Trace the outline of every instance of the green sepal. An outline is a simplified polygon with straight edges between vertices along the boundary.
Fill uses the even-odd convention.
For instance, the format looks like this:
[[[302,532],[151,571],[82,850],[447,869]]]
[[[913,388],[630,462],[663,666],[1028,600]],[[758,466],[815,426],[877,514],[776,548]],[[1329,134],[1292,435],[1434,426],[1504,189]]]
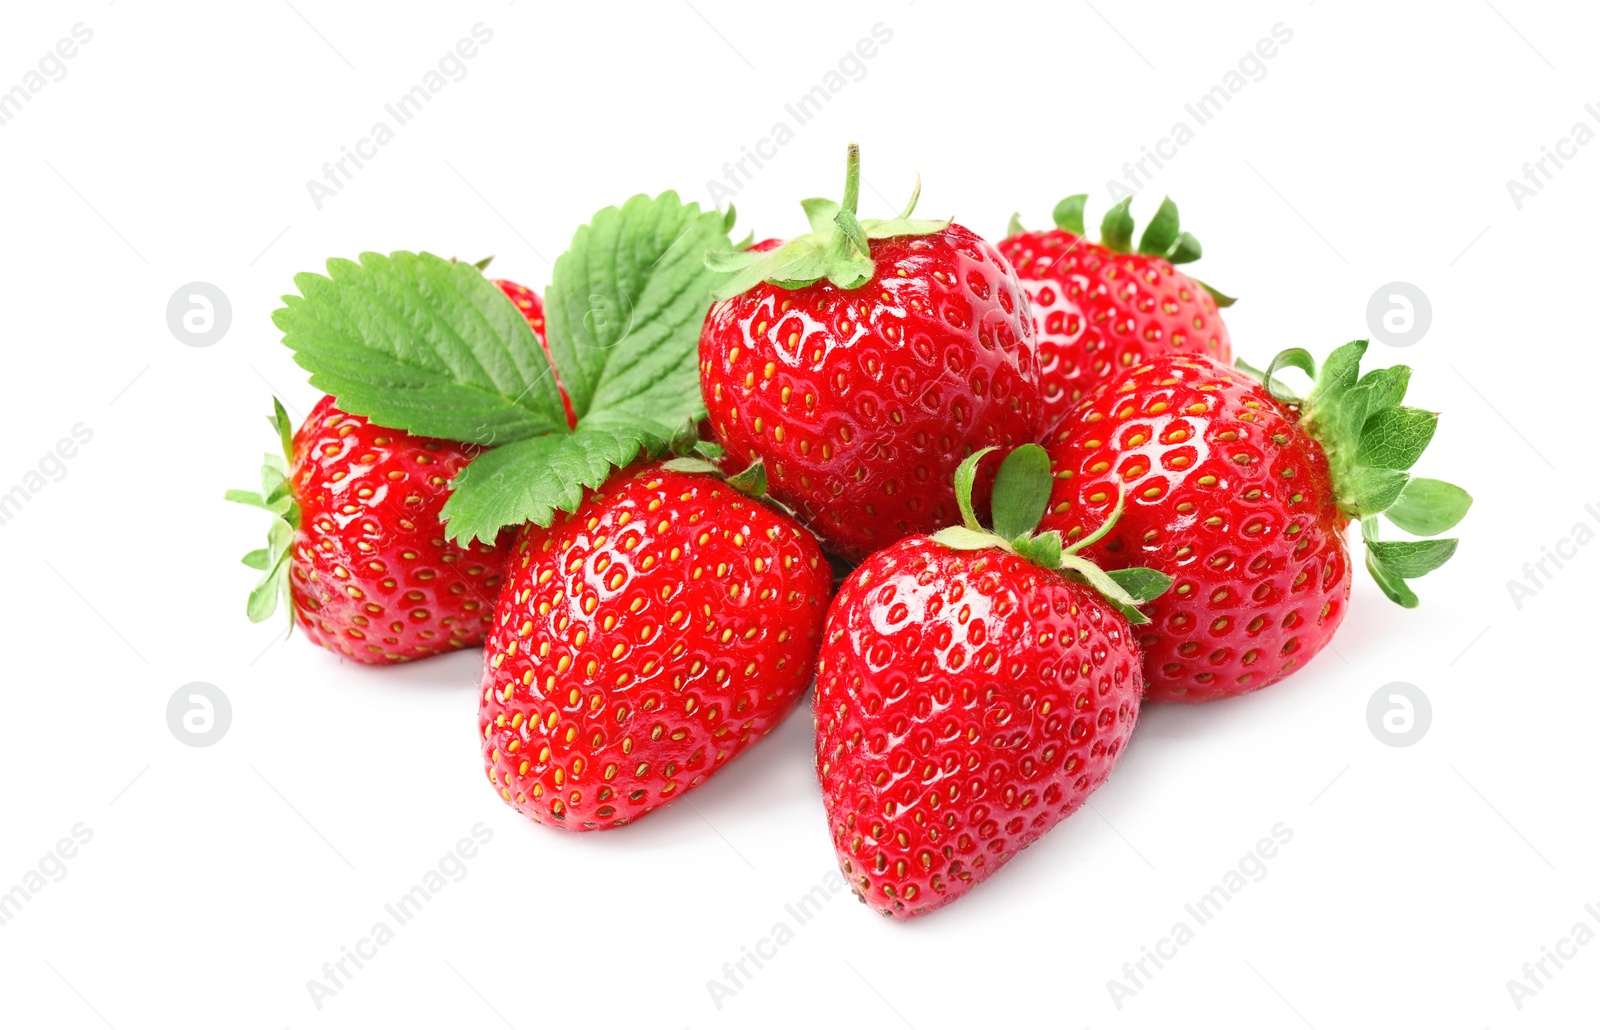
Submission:
[[[1369,573],[1380,588],[1390,600],[1406,608],[1416,608],[1420,603],[1419,599],[1402,578],[1387,570],[1369,551],[1366,556],[1365,563]]]
[[[1160,255],[1167,255],[1178,241],[1180,233],[1179,216],[1177,207],[1170,197],[1165,197],[1147,225],[1139,240],[1138,249],[1140,253]],[[1194,256],[1199,257],[1198,251]]]
[[[718,466],[709,461],[693,456],[680,456],[662,462],[662,467],[671,471],[693,474],[719,475],[721,471]]]
[[[1166,255],[1172,264],[1178,265],[1195,262],[1203,255],[1203,250],[1197,238],[1191,233],[1186,231],[1181,232]],[[1229,304],[1233,302],[1230,297]],[[1215,297],[1215,291],[1211,291]]]
[[[282,600],[291,631],[293,625],[292,608],[289,602],[289,563],[295,532],[300,524],[301,512],[293,497],[288,474],[293,455],[293,428],[281,402],[274,396],[274,412],[269,420],[284,454],[267,453],[262,457],[262,491],[226,490],[224,500],[265,510],[274,517],[268,527],[268,546],[250,551],[241,559],[244,565],[263,574],[249,593],[246,611],[251,621],[258,623],[270,618]]]
[[[1027,231],[1021,222],[1019,212],[1013,212],[1009,220],[1006,232],[1007,237],[1013,237],[1024,234]]]
[[[1212,286],[1208,282],[1196,279],[1196,282],[1210,294],[1219,308],[1225,309],[1231,307],[1237,302],[1237,298],[1228,295]]]
[[[1085,235],[1084,213],[1088,196],[1087,194],[1078,194],[1064,198],[1054,208],[1052,217],[1055,224],[1061,229],[1080,237]]]
[[[1437,428],[1438,414],[1414,408],[1402,407],[1389,407],[1369,416],[1361,429],[1356,460],[1361,465],[1381,468],[1404,470],[1413,466],[1431,441]],[[1369,394],[1369,403],[1375,403],[1378,398]]]
[[[712,294],[717,301],[737,296],[764,282],[783,288],[798,289],[826,280],[843,290],[857,289],[871,279],[876,269],[870,255],[870,240],[904,236],[924,236],[948,228],[951,222],[911,218],[920,193],[920,179],[905,209],[890,219],[857,219],[860,180],[860,157],[858,144],[849,144],[844,199],[840,202],[815,197],[801,202],[812,232],[790,239],[770,252],[712,250],[705,257],[706,266],[727,277]]]
[[[1416,536],[1433,536],[1451,529],[1465,516],[1472,503],[1472,497],[1464,490],[1450,483],[1434,479],[1415,477],[1409,480],[1399,498],[1383,514],[1397,527]]]
[[[1456,551],[1456,540],[1380,541],[1376,517],[1382,514],[1401,529],[1419,536],[1432,536],[1456,525],[1471,506],[1472,497],[1459,487],[1434,479],[1413,479],[1407,471],[1415,465],[1436,433],[1438,417],[1434,412],[1401,405],[1412,377],[1410,367],[1397,366],[1360,373],[1368,341],[1356,340],[1335,349],[1319,368],[1307,351],[1297,348],[1282,351],[1261,374],[1239,362],[1241,369],[1259,377],[1273,395],[1299,415],[1299,427],[1317,441],[1327,459],[1336,503],[1345,517],[1360,521],[1367,548],[1366,565],[1384,593],[1402,606],[1414,607],[1419,601],[1404,581],[1424,575],[1446,562]],[[1279,368],[1295,367],[1312,377],[1312,387],[1302,400],[1277,378]]]
[[[1132,196],[1124,198],[1109,209],[1103,216],[1100,229],[1101,235],[1100,244],[1111,250],[1120,253],[1127,253],[1131,248],[1132,236],[1135,224],[1130,210]]]
[[[767,497],[768,481],[763,462],[757,460],[738,473],[727,476],[727,481],[733,488],[746,495],[756,499],[761,499]]]
[[[976,476],[977,466],[985,456],[997,448],[991,446],[979,450],[967,456],[958,466],[954,474],[954,487],[963,525],[968,530],[979,531],[981,527],[972,506],[971,498]]]
[[[1028,443],[1017,447],[1008,455],[998,471],[993,485],[991,506],[994,530],[1002,538],[1012,540],[1032,533],[1041,519],[1049,500],[1052,486],[1049,454],[1038,444]]]
[[[1373,540],[1368,542],[1368,552],[1388,570],[1404,579],[1419,578],[1440,567],[1454,555],[1459,541],[1453,538],[1400,541]]]
[[[1150,619],[1137,609],[1138,601],[1104,570],[1077,554],[1062,553],[1060,569],[1075,574],[1080,580],[1097,591],[1126,616],[1131,624],[1138,625],[1148,623]]]
[[[978,550],[992,548],[1008,549],[1003,539],[985,530],[973,529],[963,526],[950,526],[939,530],[930,537],[938,543],[956,550]]]
[[[1039,535],[1021,534],[1012,541],[1012,549],[1016,554],[1035,565],[1048,569],[1060,569],[1063,552],[1063,542],[1060,532],[1053,530]]]
[[[1182,229],[1178,207],[1169,197],[1165,197],[1139,237],[1137,253],[1167,258],[1173,265],[1189,264],[1204,254],[1200,241],[1191,233]],[[1132,244],[1135,221],[1131,213],[1132,195],[1121,199],[1106,212],[1102,219],[1099,244],[1115,252],[1126,253],[1135,249]],[[1084,213],[1088,194],[1078,194],[1062,199],[1053,210],[1053,220],[1059,228],[1079,237],[1085,236]],[[1196,280],[1212,297],[1219,308],[1231,307],[1236,300],[1202,281]],[[1013,215],[1008,234],[1015,235],[1023,231],[1018,216]]]
[[[1061,572],[1093,588],[1136,625],[1149,620],[1136,607],[1156,597],[1171,585],[1171,578],[1150,569],[1137,568],[1108,573],[1075,552],[1103,536],[1122,514],[1122,490],[1110,517],[1092,535],[1067,548],[1059,531],[1033,533],[1047,505],[1053,481],[1047,452],[1036,444],[1023,444],[1008,454],[997,471],[992,496],[995,530],[982,529],[973,513],[971,495],[979,462],[994,448],[986,448],[966,457],[955,473],[956,498],[964,524],[938,530],[930,539],[957,551],[996,549],[1012,553],[1041,568]]]
[[[1171,587],[1173,578],[1154,569],[1138,567],[1108,570],[1107,574],[1131,597],[1138,603],[1145,603],[1158,597]]]

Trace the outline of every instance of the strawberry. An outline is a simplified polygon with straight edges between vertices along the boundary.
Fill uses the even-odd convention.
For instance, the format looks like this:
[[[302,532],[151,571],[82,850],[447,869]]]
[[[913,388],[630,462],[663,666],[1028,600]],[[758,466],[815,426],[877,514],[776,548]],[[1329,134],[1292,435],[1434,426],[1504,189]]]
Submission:
[[[774,498],[789,506],[837,554],[855,561],[905,535],[932,531],[956,518],[952,474],[964,457],[982,446],[1008,446],[1036,438],[1040,420],[1033,335],[1025,297],[1010,267],[990,245],[959,224],[910,219],[918,195],[896,219],[858,221],[859,152],[850,146],[843,202],[804,201],[814,231],[766,252],[752,248],[707,258],[715,269],[733,273],[705,320],[699,347],[701,387],[713,429],[734,463],[764,462]]]
[[[1433,436],[1437,414],[1401,406],[1411,369],[1401,366],[1358,374],[1365,340],[1335,349],[1319,373],[1305,350],[1285,351],[1264,374],[1244,372],[1202,356],[1166,356],[1123,373],[1068,414],[1049,446],[1057,480],[1044,525],[1077,540],[1126,495],[1127,506],[1113,531],[1084,550],[1107,569],[1137,562],[1175,577],[1176,588],[1153,604],[1151,624],[1139,630],[1150,700],[1200,702],[1233,696],[1270,685],[1304,664],[1326,646],[1345,614],[1353,577],[1344,531],[1352,519],[1362,524],[1368,568],[1390,598],[1410,608],[1418,601],[1404,580],[1423,575],[1451,557],[1456,540],[1381,541],[1376,516],[1381,513],[1407,532],[1428,536],[1446,531],[1465,514],[1471,498],[1455,486],[1406,474]],[[1312,374],[1316,385],[1303,400],[1291,395],[1274,376],[1286,364]]]
[[[290,603],[294,619],[315,643],[365,664],[391,664],[479,644],[488,630],[494,599],[501,583],[508,537],[496,546],[478,542],[467,548],[446,542],[439,516],[453,478],[472,458],[465,445],[386,429],[337,408],[334,397],[324,396],[293,436],[286,411],[275,399],[272,423],[280,437],[284,456],[266,454],[261,493],[228,491],[228,499],[266,509],[277,517],[269,533],[269,546],[246,555],[245,564],[264,573],[251,595],[248,611],[252,621],[261,622],[275,611],[281,594]]]
[[[962,464],[955,479],[964,525],[901,541],[872,556],[845,580],[829,611],[819,663],[815,708],[817,769],[832,838],[844,878],[862,900],[881,913],[901,919],[934,910],[960,897],[1081,805],[1109,774],[1137,721],[1143,680],[1130,622],[1143,620],[1134,606],[1158,594],[1169,581],[1146,569],[1108,575],[1082,559],[1054,533],[1032,535],[1050,492],[1049,459],[1037,444],[1016,449],[997,472],[993,497],[995,532],[981,531],[972,513],[970,494],[977,454]]]
[[[999,249],[1015,268],[1031,302],[1037,339],[1044,426],[1047,432],[1073,404],[1103,382],[1129,368],[1165,354],[1206,354],[1226,363],[1234,360],[1229,335],[1218,310],[1235,302],[1173,267],[1200,258],[1201,246],[1191,233],[1180,231],[1177,206],[1166,198],[1142,235],[1136,251],[1130,250],[1134,225],[1127,197],[1104,215],[1099,244],[1086,238],[1083,217],[1086,194],[1063,199],[1053,212],[1058,228],[1042,232],[1024,231],[1014,217],[1008,236]]]
[[[539,295],[531,289],[509,280],[497,279],[491,281],[513,302],[522,313],[540,344],[548,361],[551,357],[547,340],[543,302]],[[559,392],[569,428],[576,427],[577,417],[567,392],[561,383],[559,374],[552,363],[551,374]]]
[[[508,582],[496,606],[481,686],[480,727],[488,777],[506,802],[533,820],[576,830],[620,827],[693,789],[780,723],[810,682],[832,577],[815,539],[791,519],[705,472],[713,466],[689,458],[618,471],[569,514],[560,514],[548,528],[527,524],[515,540]]]

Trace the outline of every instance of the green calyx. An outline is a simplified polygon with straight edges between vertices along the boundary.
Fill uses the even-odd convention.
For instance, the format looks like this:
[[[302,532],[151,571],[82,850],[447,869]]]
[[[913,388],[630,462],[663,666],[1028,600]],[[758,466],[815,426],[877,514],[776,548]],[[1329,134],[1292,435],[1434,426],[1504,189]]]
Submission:
[[[249,552],[243,559],[243,564],[263,574],[249,595],[247,610],[250,621],[259,623],[272,616],[282,598],[285,612],[292,612],[289,601],[289,560],[295,531],[299,528],[301,515],[299,507],[292,495],[289,473],[293,455],[293,428],[281,402],[274,398],[274,413],[267,419],[279,438],[282,454],[266,453],[263,459],[260,492],[229,490],[224,495],[226,500],[263,509],[274,517],[268,531],[268,546]],[[288,622],[292,630],[292,614]]]
[[[870,280],[874,272],[869,241],[894,237],[928,235],[946,228],[951,221],[918,220],[911,217],[920,194],[920,178],[905,208],[894,219],[857,219],[860,180],[860,157],[858,144],[848,146],[845,186],[842,202],[816,197],[801,202],[812,231],[788,241],[769,252],[752,253],[742,249],[709,251],[706,256],[706,267],[729,276],[712,294],[717,301],[736,296],[763,282],[789,289],[799,289],[825,279],[841,289],[856,289]]]
[[[996,474],[991,502],[993,529],[983,529],[974,513],[971,498],[978,462],[996,448],[988,447],[967,456],[955,473],[956,497],[964,524],[945,528],[932,536],[936,542],[956,550],[999,549],[1016,555],[1041,568],[1062,573],[1095,589],[1136,625],[1150,621],[1137,608],[1168,590],[1172,578],[1149,568],[1134,568],[1105,571],[1077,553],[1105,536],[1120,517],[1124,506],[1121,491],[1111,515],[1098,529],[1071,545],[1065,545],[1059,531],[1035,532],[1047,506],[1053,482],[1048,455],[1038,444],[1024,444],[1007,455]]]
[[[1431,442],[1437,426],[1438,413],[1401,405],[1413,370],[1402,365],[1360,373],[1360,362],[1369,343],[1359,339],[1335,349],[1320,367],[1306,350],[1294,347],[1279,353],[1263,373],[1240,362],[1240,367],[1261,379],[1273,396],[1300,413],[1300,427],[1318,441],[1327,457],[1337,504],[1344,515],[1361,523],[1369,572],[1390,599],[1408,608],[1420,603],[1405,581],[1423,576],[1445,563],[1456,551],[1457,539],[1381,541],[1377,516],[1383,516],[1400,529],[1416,536],[1435,536],[1454,527],[1466,514],[1473,500],[1465,490],[1444,481],[1411,476],[1408,472]],[[1292,367],[1304,372],[1314,384],[1302,399],[1277,379],[1278,371]]]
[[[1178,208],[1169,196],[1165,198],[1139,238],[1136,249],[1132,241],[1136,224],[1130,210],[1132,197],[1128,196],[1116,203],[1102,216],[1099,245],[1118,253],[1137,253],[1165,258],[1175,265],[1190,263],[1202,257],[1202,247],[1195,235],[1181,229]],[[1088,194],[1078,194],[1064,198],[1053,209],[1053,220],[1057,227],[1078,237],[1086,237],[1084,214]],[[1237,300],[1196,279],[1211,294],[1219,307],[1229,307]],[[1018,216],[1013,214],[1007,235],[1016,235],[1024,231]]]

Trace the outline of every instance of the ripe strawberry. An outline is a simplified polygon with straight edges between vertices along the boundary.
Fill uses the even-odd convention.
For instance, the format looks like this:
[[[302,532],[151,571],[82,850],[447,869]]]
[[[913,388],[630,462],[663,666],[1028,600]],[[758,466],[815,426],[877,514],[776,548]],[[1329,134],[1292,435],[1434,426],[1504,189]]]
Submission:
[[[1080,397],[1129,368],[1165,354],[1206,354],[1228,364],[1233,358],[1229,335],[1218,310],[1235,302],[1173,267],[1200,258],[1201,246],[1189,232],[1180,232],[1177,207],[1166,198],[1140,239],[1137,252],[1130,251],[1134,225],[1127,198],[1109,210],[1102,221],[1100,244],[1088,240],[1083,227],[1084,194],[1063,199],[1055,210],[1056,230],[1027,232],[1015,221],[999,249],[1015,268],[1031,302],[1038,345],[1039,377],[1047,433]]]
[[[514,303],[523,314],[544,351],[547,361],[551,357],[546,335],[543,302],[539,295],[531,289],[509,280],[497,279],[491,281]],[[551,373],[561,397],[569,428],[576,427],[577,417],[569,397],[552,362]]]
[[[322,398],[293,437],[287,414],[275,399],[273,423],[283,445],[283,457],[266,454],[261,494],[229,490],[228,499],[261,507],[278,516],[269,533],[269,546],[246,555],[245,564],[264,573],[250,597],[249,616],[258,623],[271,616],[282,594],[292,605],[293,617],[316,644],[366,664],[391,664],[479,644],[488,629],[493,603],[501,583],[508,537],[495,546],[477,543],[468,548],[446,542],[439,517],[453,477],[471,458],[462,444],[385,429],[339,409],[331,396]]]
[[[814,231],[766,252],[751,249],[714,259],[713,267],[734,273],[706,318],[700,342],[701,387],[713,428],[733,463],[764,462],[773,496],[797,512],[830,549],[853,561],[908,534],[933,531],[956,517],[951,475],[964,456],[983,446],[1010,446],[1036,437],[1040,420],[1033,337],[1025,298],[1010,267],[990,245],[959,224],[910,220],[917,194],[897,219],[858,222],[859,154],[851,145],[843,205],[820,199],[803,202]]]
[[[712,466],[682,459],[619,471],[572,514],[560,514],[549,529],[530,524],[518,536],[487,644],[479,720],[488,776],[507,803],[535,821],[575,829],[608,829],[626,824],[699,785],[783,720],[811,678],[832,576],[815,539],[791,519],[712,476],[679,470]]]
[[[1306,351],[1285,351],[1260,379],[1205,357],[1167,356],[1124,373],[1069,413],[1049,447],[1057,479],[1044,525],[1075,541],[1126,495],[1128,505],[1112,532],[1084,551],[1108,569],[1138,562],[1174,576],[1176,587],[1152,605],[1150,625],[1139,629],[1149,700],[1199,702],[1234,696],[1270,685],[1308,661],[1326,645],[1343,619],[1352,584],[1345,530],[1351,519],[1362,522],[1369,569],[1390,598],[1410,608],[1418,602],[1404,580],[1425,574],[1451,557],[1456,540],[1382,541],[1377,538],[1377,513],[1417,536],[1445,532],[1464,515],[1471,499],[1456,486],[1406,475],[1433,435],[1437,414],[1400,406],[1411,372],[1403,365],[1358,376],[1365,340],[1333,351],[1319,374]],[[1271,374],[1287,363],[1314,376],[1317,385],[1303,401],[1287,393]]]
[[[1074,810],[1105,780],[1134,727],[1144,683],[1128,617],[1143,619],[1134,607],[1164,589],[1168,580],[1145,569],[1107,575],[1068,551],[1057,534],[1031,535],[1050,492],[1048,457],[1038,445],[1027,444],[1007,456],[994,486],[995,533],[979,531],[968,501],[976,454],[955,477],[965,525],[901,541],[869,558],[846,579],[830,609],[819,662],[815,706],[817,766],[830,829],[843,875],[858,897],[882,914],[904,918],[931,911],[965,894]]]

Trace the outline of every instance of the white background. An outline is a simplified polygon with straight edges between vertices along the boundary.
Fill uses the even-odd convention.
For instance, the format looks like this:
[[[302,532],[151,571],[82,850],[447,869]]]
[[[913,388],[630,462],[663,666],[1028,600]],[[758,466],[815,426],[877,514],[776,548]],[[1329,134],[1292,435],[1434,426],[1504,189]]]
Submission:
[[[1598,18],[1575,4],[1247,3],[853,4],[650,3],[151,3],[7,4],[0,33],[0,90],[15,84],[79,21],[95,36],[0,134],[0,280],[5,316],[0,492],[11,489],[80,421],[94,437],[0,534],[4,639],[0,892],[17,883],[78,822],[94,837],[0,934],[0,1024],[21,1027],[900,1027],[1573,1027],[1600,1004],[1600,941],[1586,946],[1517,1010],[1505,983],[1600,908],[1592,583],[1600,548],[1584,548],[1518,609],[1506,583],[1599,513],[1590,413],[1600,146],[1587,146],[1518,210],[1505,185],[1600,102],[1592,55]],[[1124,761],[1088,806],[959,904],[909,925],[879,919],[842,893],[803,927],[784,911],[834,867],[811,763],[806,711],[681,804],[617,833],[570,835],[526,823],[485,784],[475,737],[477,656],[463,653],[397,669],[365,670],[243,617],[252,573],[236,563],[265,530],[259,513],[221,503],[223,488],[254,483],[273,389],[301,416],[316,399],[268,319],[296,272],[365,250],[424,249],[476,259],[541,290],[574,228],[599,207],[672,187],[694,200],[880,21],[894,37],[737,195],[742,231],[787,235],[802,229],[798,198],[837,193],[846,141],[865,147],[863,214],[888,214],[922,173],[923,206],[997,239],[1013,209],[1040,226],[1059,197],[1088,189],[1097,221],[1107,185],[1281,21],[1294,37],[1135,201],[1141,220],[1170,192],[1207,250],[1198,274],[1243,299],[1227,316],[1239,354],[1259,363],[1291,344],[1318,351],[1366,334],[1367,300],[1389,281],[1416,283],[1432,301],[1432,329],[1407,350],[1373,344],[1372,358],[1416,365],[1412,401],[1445,413],[1422,472],[1465,484],[1477,496],[1457,559],[1417,585],[1424,607],[1402,613],[1362,578],[1335,646],[1287,682],[1230,704],[1147,709]],[[305,188],[480,21],[495,33],[467,70],[319,211]],[[318,1011],[306,987],[480,821],[494,837],[435,901]],[[1293,841],[1120,1010],[1106,985],[1172,928],[1278,822]],[[189,681],[213,682],[232,700],[232,729],[213,747],[186,747],[167,729],[167,698]],[[194,280],[216,283],[232,301],[232,328],[214,347],[186,347],[167,330],[167,298]],[[1432,727],[1414,746],[1388,747],[1367,726],[1368,698],[1393,680],[1416,684],[1432,702]],[[706,984],[782,920],[796,932],[719,1010]]]

